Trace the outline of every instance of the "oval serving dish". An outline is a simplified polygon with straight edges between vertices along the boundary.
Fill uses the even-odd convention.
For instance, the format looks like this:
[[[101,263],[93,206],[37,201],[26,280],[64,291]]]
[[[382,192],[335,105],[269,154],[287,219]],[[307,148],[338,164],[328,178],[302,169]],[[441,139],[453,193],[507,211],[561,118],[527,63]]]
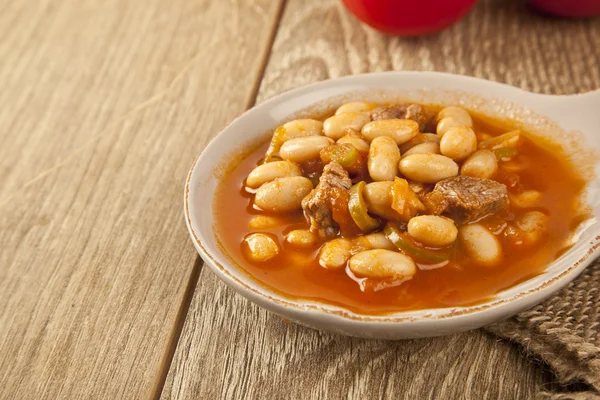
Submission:
[[[480,79],[443,73],[423,72],[388,72],[352,76],[320,82],[287,92],[255,107],[236,119],[213,139],[192,166],[185,188],[185,218],[194,245],[201,256],[218,277],[239,293],[260,306],[290,320],[318,329],[367,338],[397,339],[443,335],[477,328],[511,316],[542,301],[574,279],[598,254],[600,246],[600,180],[598,176],[599,164],[596,155],[600,148],[600,91],[581,95],[557,96],[535,94],[513,87]],[[499,293],[491,300],[472,306],[428,309],[379,315],[361,315],[340,307],[307,300],[289,298],[259,283],[231,261],[220,245],[214,223],[212,204],[219,181],[242,151],[268,139],[273,129],[283,121],[315,114],[345,102],[357,100],[375,102],[398,100],[430,104],[459,105],[491,117],[518,121],[527,130],[561,144],[573,161],[578,163],[589,180],[583,202],[589,206],[591,218],[579,225],[572,238],[573,246],[539,275]]]

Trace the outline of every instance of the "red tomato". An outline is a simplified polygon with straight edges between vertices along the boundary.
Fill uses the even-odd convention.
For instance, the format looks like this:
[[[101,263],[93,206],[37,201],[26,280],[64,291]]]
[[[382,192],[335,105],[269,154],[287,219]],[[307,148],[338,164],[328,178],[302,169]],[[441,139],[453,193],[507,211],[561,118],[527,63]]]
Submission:
[[[413,36],[430,34],[438,32],[452,25],[460,19],[473,7],[477,0],[342,0],[346,7],[363,22],[378,30],[392,35]]]
[[[565,17],[591,17],[600,15],[600,0],[530,0],[530,3],[541,10],[554,15]]]

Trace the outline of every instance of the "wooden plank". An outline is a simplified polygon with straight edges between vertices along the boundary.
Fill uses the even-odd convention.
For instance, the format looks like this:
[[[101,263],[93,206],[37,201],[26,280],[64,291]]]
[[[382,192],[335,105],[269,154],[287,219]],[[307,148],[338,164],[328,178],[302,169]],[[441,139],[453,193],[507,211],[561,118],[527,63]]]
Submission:
[[[236,294],[222,283],[207,269],[203,269],[163,392],[163,399],[380,399],[385,398],[432,399],[531,399],[533,392],[544,380],[544,373],[533,363],[523,358],[518,348],[480,331],[446,337],[395,342],[357,339],[316,331],[290,323],[268,313]]]
[[[197,154],[215,133],[253,100],[279,14],[281,1],[217,2],[206,0],[149,1],[122,0],[105,2],[83,1],[47,2],[40,7],[32,1],[12,3],[0,20],[0,31],[15,48],[0,44],[0,82],[14,82],[0,92],[0,127],[31,127],[22,143],[16,138],[3,138],[2,155],[21,151],[30,155],[2,170],[4,197],[0,209],[0,399],[73,398],[139,398],[153,396],[161,387],[186,307],[186,286],[192,291],[199,272],[182,216],[184,177]],[[33,70],[52,75],[32,79]],[[31,161],[37,155],[48,155],[38,163]],[[15,189],[35,176],[24,188]]]
[[[256,34],[259,41],[263,24],[271,17],[271,7],[260,1],[254,4],[234,5],[229,12],[219,16],[219,20],[205,21],[215,13],[205,13],[208,2],[195,1],[170,4],[162,0],[137,1],[106,0],[101,2],[73,0],[40,2],[27,0],[4,2],[0,16],[0,88],[0,143],[0,201],[13,192],[101,135],[125,115],[155,96],[160,96],[191,63],[203,64],[209,69],[212,57],[218,62],[224,62],[221,51],[230,43],[232,51],[252,52],[255,46],[240,48],[233,43],[249,24],[261,28]],[[205,58],[207,46],[215,52]],[[219,29],[207,32],[207,24]],[[244,21],[249,15],[254,21]]]
[[[339,398],[530,399],[542,388],[549,389],[554,383],[551,374],[530,360],[523,357],[519,348],[481,331],[440,338],[397,342],[367,341],[318,332],[289,323],[260,309],[225,287],[208,269],[203,269],[163,392],[163,398],[191,399],[198,398],[270,398],[335,399]],[[600,46],[600,21],[566,21],[546,19],[529,13],[520,2],[481,1],[464,21],[447,31],[433,37],[406,39],[385,37],[361,25],[345,11],[338,0],[288,0],[258,97],[259,101],[286,90],[311,82],[344,75],[371,71],[416,69],[446,71],[483,77],[546,93],[571,93],[600,87],[597,55],[593,51]]]

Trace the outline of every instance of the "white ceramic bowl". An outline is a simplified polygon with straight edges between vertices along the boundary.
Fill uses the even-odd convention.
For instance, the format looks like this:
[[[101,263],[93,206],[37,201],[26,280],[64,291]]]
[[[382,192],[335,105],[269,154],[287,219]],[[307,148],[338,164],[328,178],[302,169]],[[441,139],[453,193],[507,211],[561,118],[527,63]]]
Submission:
[[[293,321],[319,329],[360,337],[394,339],[443,335],[477,328],[511,316],[540,302],[575,278],[597,255],[600,244],[600,225],[597,219],[600,213],[600,180],[596,177],[591,178],[585,201],[591,206],[594,216],[579,227],[573,238],[574,246],[540,275],[500,293],[492,300],[475,306],[429,309],[378,316],[360,315],[343,308],[317,302],[289,299],[259,284],[232,262],[217,243],[211,204],[220,178],[233,158],[245,147],[268,139],[273,128],[292,118],[305,116],[330,106],[353,100],[379,101],[402,100],[436,104],[460,105],[487,115],[520,120],[526,129],[548,136],[562,144],[575,159],[594,173],[599,168],[594,152],[600,149],[600,91],[571,96],[554,96],[534,94],[514,87],[470,77],[433,72],[389,72],[350,76],[317,83],[284,93],[253,108],[235,120],[214,138],[194,164],[188,177],[185,190],[185,218],[194,245],[208,266],[227,284],[239,293],[260,306]]]

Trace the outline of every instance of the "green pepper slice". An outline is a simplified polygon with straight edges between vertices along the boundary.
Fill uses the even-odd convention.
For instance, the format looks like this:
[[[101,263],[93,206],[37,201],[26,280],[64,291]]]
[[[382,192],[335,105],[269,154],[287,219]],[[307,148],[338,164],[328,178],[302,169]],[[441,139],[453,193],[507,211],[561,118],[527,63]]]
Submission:
[[[362,193],[365,186],[365,181],[361,181],[351,187],[350,191],[350,195],[348,203],[348,207],[351,216],[356,225],[364,232],[370,232],[380,227],[380,221],[368,215],[367,206]]]
[[[332,161],[339,163],[342,167],[346,168],[351,166],[357,162],[359,157],[359,152],[353,145],[348,143],[342,144],[337,144],[329,146],[321,150],[320,155],[323,164],[326,164]]]
[[[402,233],[395,224],[388,222],[384,228],[384,235],[401,251],[412,258],[436,264],[449,260],[449,255],[447,254],[438,253],[422,249],[413,244],[411,240],[405,236],[406,234]]]

